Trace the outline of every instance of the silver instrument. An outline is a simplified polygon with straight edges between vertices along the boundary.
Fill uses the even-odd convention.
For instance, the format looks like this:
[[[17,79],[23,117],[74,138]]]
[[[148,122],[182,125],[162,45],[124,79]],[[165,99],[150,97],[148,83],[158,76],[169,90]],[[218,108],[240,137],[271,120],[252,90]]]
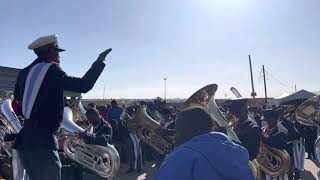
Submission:
[[[17,134],[22,128],[22,127],[18,118],[12,108],[11,103],[12,103],[11,99],[2,99],[0,103],[1,108],[0,113],[0,118],[1,122],[5,125],[0,127],[0,145],[3,150],[8,157],[12,157],[12,142],[5,142],[4,139],[5,135],[8,134],[12,133],[13,134]]]
[[[68,132],[64,131],[63,135],[65,139],[63,143],[63,150],[67,157],[99,176],[106,178],[110,178],[116,175],[119,169],[120,165],[120,158],[118,153],[116,149],[111,145],[103,146],[97,145],[85,144],[81,139],[77,138],[77,134],[85,132],[85,130],[74,123],[72,109],[69,107],[64,107],[64,113],[63,120],[60,127]]]

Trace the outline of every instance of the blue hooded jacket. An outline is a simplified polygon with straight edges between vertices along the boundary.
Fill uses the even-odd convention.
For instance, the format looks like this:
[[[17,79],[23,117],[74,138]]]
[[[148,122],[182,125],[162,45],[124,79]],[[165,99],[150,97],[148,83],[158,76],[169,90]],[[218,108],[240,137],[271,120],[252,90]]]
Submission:
[[[249,156],[247,150],[241,146],[232,142],[227,136],[221,133],[212,132],[210,133],[204,134],[197,136],[185,143],[181,145],[165,159],[157,175],[156,180],[253,180],[255,179],[251,170],[248,164],[249,160]]]

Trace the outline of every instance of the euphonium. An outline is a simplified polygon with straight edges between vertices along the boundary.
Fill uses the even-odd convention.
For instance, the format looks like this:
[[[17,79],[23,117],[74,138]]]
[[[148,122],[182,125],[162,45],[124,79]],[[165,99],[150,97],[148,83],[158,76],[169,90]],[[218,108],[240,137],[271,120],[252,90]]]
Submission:
[[[65,107],[64,112],[63,120],[60,127],[68,131],[68,132],[64,134],[66,140],[63,143],[63,150],[67,157],[101,177],[105,178],[109,178],[115,176],[119,169],[120,165],[120,160],[119,155],[116,149],[111,145],[104,146],[96,145],[86,144],[82,141],[76,137],[76,133],[85,132],[84,130],[73,122],[73,118],[72,109],[68,107]]]
[[[124,124],[129,130],[138,135],[141,140],[150,146],[156,151],[161,154],[166,154],[170,152],[172,150],[173,146],[173,139],[164,137],[155,131],[161,127],[159,123],[154,120],[147,114],[146,110],[146,106],[142,106],[136,113],[132,119],[130,116],[126,114],[123,120]]]
[[[217,90],[218,86],[215,84],[211,84],[202,88],[195,93],[189,98],[188,98],[186,102],[187,106],[200,106],[206,109],[209,113],[214,121],[214,130],[223,128],[226,132],[229,138],[238,143],[242,143],[241,142],[236,134],[230,126],[220,111],[215,101],[215,100],[214,96]],[[260,174],[259,165],[255,160],[253,161],[249,161],[249,165],[256,179],[260,179]]]

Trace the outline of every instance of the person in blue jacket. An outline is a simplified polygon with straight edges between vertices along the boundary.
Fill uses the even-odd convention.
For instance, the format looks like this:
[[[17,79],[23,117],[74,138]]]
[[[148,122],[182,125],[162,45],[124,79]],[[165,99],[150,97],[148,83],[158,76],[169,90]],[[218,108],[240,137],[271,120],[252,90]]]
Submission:
[[[176,121],[176,149],[170,154],[166,158],[162,164],[156,177],[156,180],[254,180],[253,174],[248,164],[249,160],[249,156],[247,150],[241,146],[232,142],[226,135],[217,132],[213,132],[213,121],[211,117],[204,108],[196,107],[190,107],[180,113]]]

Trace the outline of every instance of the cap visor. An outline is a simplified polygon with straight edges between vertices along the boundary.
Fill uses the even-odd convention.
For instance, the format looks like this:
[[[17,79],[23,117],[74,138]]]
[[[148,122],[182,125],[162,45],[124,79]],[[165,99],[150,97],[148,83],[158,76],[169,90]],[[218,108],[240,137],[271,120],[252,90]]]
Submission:
[[[56,49],[59,53],[60,52],[66,51],[66,50],[59,47],[56,47]]]

